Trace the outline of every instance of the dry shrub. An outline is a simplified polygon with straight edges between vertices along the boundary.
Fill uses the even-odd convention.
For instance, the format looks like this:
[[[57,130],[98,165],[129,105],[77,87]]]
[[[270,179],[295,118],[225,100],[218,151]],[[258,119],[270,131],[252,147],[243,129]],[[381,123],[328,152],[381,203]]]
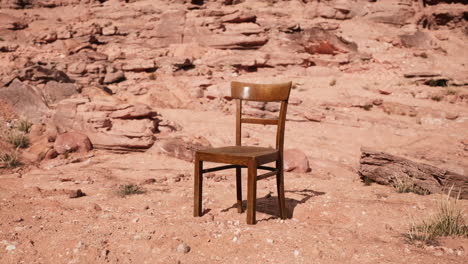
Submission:
[[[437,211],[434,215],[418,224],[415,223],[414,218],[410,224],[410,230],[404,235],[412,242],[417,242],[427,244],[435,243],[436,237],[451,236],[460,236],[468,239],[468,221],[462,207],[459,203],[459,194],[455,199],[450,196],[453,186],[446,195],[442,196],[438,203]]]
[[[140,194],[145,193],[145,190],[138,186],[133,184],[124,184],[119,186],[117,190],[117,195],[124,197],[128,195]]]

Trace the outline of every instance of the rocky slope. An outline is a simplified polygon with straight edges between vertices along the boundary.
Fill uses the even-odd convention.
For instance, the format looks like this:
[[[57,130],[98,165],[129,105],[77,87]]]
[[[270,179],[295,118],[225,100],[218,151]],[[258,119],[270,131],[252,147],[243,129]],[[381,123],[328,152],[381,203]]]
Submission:
[[[423,196],[395,193],[390,186],[362,186],[358,173],[361,147],[367,147],[466,176],[468,171],[468,56],[466,46],[468,34],[468,5],[466,1],[393,0],[383,1],[300,0],[124,1],[77,1],[73,0],[29,1],[0,0],[0,153],[16,153],[24,166],[17,168],[0,168],[0,238],[1,262],[14,263],[20,262],[37,263],[57,261],[56,251],[65,262],[134,262],[231,263],[310,263],[311,258],[320,263],[397,263],[401,261],[463,263],[467,253],[466,239],[446,240],[438,247],[419,248],[406,242],[402,236],[411,218],[408,210],[419,216],[435,209],[435,195]],[[200,219],[191,218],[192,152],[199,147],[233,144],[234,103],[229,96],[229,85],[232,80],[269,83],[290,80],[294,83],[287,120],[286,148],[300,150],[298,155],[291,155],[291,164],[302,169],[286,174],[286,187],[291,218],[283,222],[276,219],[274,181],[268,180],[259,192],[261,221],[254,227],[245,226],[244,215],[236,215],[229,209],[235,196],[226,199],[225,192],[233,187],[230,172],[209,174],[205,206],[212,211]],[[272,127],[247,127],[242,140],[249,145],[272,145],[274,133]],[[6,139],[20,124],[22,119],[34,123],[29,132],[29,148],[16,150]],[[276,115],[279,109],[275,103],[248,103],[244,108],[247,115],[267,118]],[[138,184],[148,192],[126,198],[115,197],[114,192],[120,184]],[[88,195],[75,200],[68,198],[69,192],[79,189]],[[177,253],[182,240],[192,248],[187,254],[184,246]]]

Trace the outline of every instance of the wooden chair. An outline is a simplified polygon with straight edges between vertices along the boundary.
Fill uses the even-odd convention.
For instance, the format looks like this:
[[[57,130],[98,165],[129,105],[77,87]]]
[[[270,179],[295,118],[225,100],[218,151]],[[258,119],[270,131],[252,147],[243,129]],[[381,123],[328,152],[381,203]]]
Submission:
[[[205,173],[234,168],[236,169],[237,205],[238,212],[242,214],[242,199],[241,168],[248,168],[247,213],[247,224],[256,224],[256,192],[257,180],[276,175],[279,206],[280,210],[280,218],[286,219],[285,197],[284,192],[283,155],[284,135],[286,114],[289,96],[292,84],[291,82],[278,84],[259,84],[236,82],[231,82],[231,97],[237,99],[236,122],[236,146],[231,146],[206,149],[197,151],[195,155],[194,188],[194,216],[202,216],[202,195],[203,173]],[[245,146],[241,146],[241,133],[242,123],[270,125],[277,125],[276,148],[269,148]],[[266,119],[242,118],[242,100],[270,102],[281,102],[281,105],[278,119]],[[203,161],[231,164],[207,169],[203,169]],[[271,162],[276,162],[276,168],[261,165]],[[270,171],[261,175],[257,176],[257,169]]]

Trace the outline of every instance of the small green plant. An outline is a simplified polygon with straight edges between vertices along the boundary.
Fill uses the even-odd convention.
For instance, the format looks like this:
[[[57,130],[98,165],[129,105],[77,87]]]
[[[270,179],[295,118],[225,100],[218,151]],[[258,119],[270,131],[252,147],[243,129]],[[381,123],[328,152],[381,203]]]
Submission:
[[[329,84],[331,86],[335,86],[337,81],[335,80],[337,79],[332,79]]]
[[[17,130],[25,133],[29,133],[31,128],[33,124],[27,120],[20,120],[16,128],[17,128]]]
[[[442,96],[436,95],[435,95],[430,98],[434,101],[437,101],[438,102],[442,100]]]
[[[406,178],[402,179],[400,178],[396,178],[393,183],[393,186],[398,193],[409,193],[411,192],[420,195],[426,195],[430,193],[426,190],[414,184],[413,180],[410,178]]]
[[[124,197],[128,195],[141,194],[146,192],[143,189],[136,185],[132,184],[124,184],[119,186],[117,190],[117,194],[122,197]]]
[[[0,167],[9,168],[13,168],[21,165],[21,163],[18,158],[18,156],[16,152],[12,153],[6,153],[0,154]]]
[[[416,242],[418,241],[427,244],[434,243],[437,237],[450,236],[460,236],[468,239],[468,220],[465,214],[464,214],[462,206],[459,205],[459,194],[455,199],[450,196],[452,189],[450,189],[447,195],[441,196],[441,198],[438,202],[437,212],[430,218],[424,221],[420,224],[416,224],[414,220],[412,220],[409,231],[404,235],[412,242]]]
[[[11,144],[16,148],[25,148],[29,146],[29,138],[23,133],[17,133],[11,132],[13,133],[8,134],[6,138],[6,141]]]

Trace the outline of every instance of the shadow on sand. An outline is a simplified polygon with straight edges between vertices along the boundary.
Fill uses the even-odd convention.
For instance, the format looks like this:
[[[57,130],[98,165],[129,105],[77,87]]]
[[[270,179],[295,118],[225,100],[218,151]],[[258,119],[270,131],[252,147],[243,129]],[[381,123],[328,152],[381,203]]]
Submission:
[[[326,193],[307,189],[297,190],[285,191],[286,200],[285,198],[287,214],[287,218],[292,218],[295,208],[298,204],[302,204],[306,202],[310,199],[317,196],[323,195]],[[272,191],[263,197],[257,198],[256,203],[256,211],[267,214],[272,216],[258,221],[267,221],[272,219],[276,219],[280,218],[279,213],[278,196],[271,196]],[[288,198],[288,193],[291,193],[302,196],[302,199],[298,200],[296,199]],[[235,203],[230,207],[226,208],[221,211],[224,212],[237,208]],[[247,201],[243,199],[243,205],[244,213],[246,207]]]

